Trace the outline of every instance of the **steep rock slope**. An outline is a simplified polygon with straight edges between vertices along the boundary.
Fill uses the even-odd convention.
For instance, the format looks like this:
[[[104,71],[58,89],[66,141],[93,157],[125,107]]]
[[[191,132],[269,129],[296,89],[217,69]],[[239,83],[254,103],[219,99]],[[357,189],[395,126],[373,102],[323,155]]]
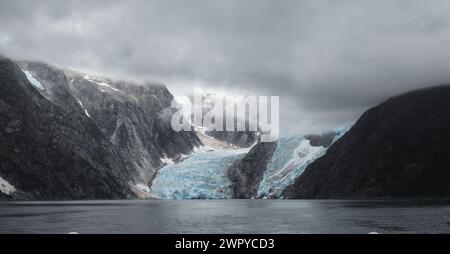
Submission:
[[[173,112],[170,108],[171,102],[173,98],[167,88],[161,85],[153,84],[142,84],[134,82],[116,81],[100,77],[67,70],[60,70],[42,63],[30,62],[22,62],[22,68],[40,82],[44,89],[38,89],[45,97],[68,112],[81,107],[84,114],[93,121],[110,141],[119,153],[130,172],[133,178],[133,182],[143,191],[147,191],[156,171],[164,165],[168,159],[176,160],[183,154],[188,154],[197,146],[201,144],[194,132],[174,132],[170,125],[170,119]]]
[[[342,138],[331,146],[325,155],[310,165],[306,170],[284,194],[287,198],[360,198],[450,196],[450,86],[440,86],[432,88],[414,91],[390,99],[380,105],[368,110]]]
[[[273,155],[277,147],[277,142],[272,142],[270,143],[259,143],[252,148],[241,160],[237,160],[230,168],[227,174],[232,183],[233,198],[248,199],[256,196],[257,190],[267,166]]]
[[[38,90],[42,85],[31,77],[29,73],[24,73],[17,64],[5,58],[0,58],[0,65],[0,142],[0,177],[15,189],[11,194],[30,199],[108,199],[129,198],[134,196],[128,185],[130,176],[118,153],[114,149],[108,140],[92,121],[86,116],[81,108],[68,101],[66,109],[57,106],[42,96]]]

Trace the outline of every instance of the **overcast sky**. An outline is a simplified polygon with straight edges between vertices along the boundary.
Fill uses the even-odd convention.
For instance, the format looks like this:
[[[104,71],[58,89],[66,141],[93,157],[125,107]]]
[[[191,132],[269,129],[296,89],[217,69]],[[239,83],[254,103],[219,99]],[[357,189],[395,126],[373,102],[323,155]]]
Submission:
[[[38,1],[0,0],[0,53],[13,58],[42,60],[55,65],[99,73],[115,77],[164,82],[174,94],[188,92],[195,87],[212,88],[232,94],[279,95],[281,103],[281,129],[303,132],[318,132],[355,121],[361,113],[392,95],[417,88],[450,82],[450,1],[376,0],[332,1],[234,0],[220,0],[96,1],[78,1],[44,0]]]

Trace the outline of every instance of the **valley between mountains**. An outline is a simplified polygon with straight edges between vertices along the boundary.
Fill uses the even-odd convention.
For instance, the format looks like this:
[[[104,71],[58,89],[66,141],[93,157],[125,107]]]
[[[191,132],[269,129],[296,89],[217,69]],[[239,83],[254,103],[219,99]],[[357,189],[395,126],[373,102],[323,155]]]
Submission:
[[[415,91],[392,98],[369,110],[352,126],[329,131],[323,134],[281,136],[277,142],[259,143],[257,132],[242,132],[212,133],[207,131],[177,132],[171,128],[170,121],[174,111],[171,107],[173,96],[163,84],[119,81],[71,70],[65,70],[43,63],[0,58],[0,200],[77,200],[100,199],[208,199],[353,198],[432,197],[450,195],[450,106],[450,86],[441,86]]]

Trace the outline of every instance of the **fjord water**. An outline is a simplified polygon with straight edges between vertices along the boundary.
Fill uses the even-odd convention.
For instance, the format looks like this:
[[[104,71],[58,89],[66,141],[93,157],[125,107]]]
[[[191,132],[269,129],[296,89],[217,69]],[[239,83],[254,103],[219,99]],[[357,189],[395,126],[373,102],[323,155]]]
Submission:
[[[371,201],[348,201],[330,200],[326,201],[310,200],[149,200],[147,201],[85,201],[63,202],[12,202],[0,203],[0,233],[67,233],[71,232],[86,233],[249,233],[357,233],[366,234],[371,232],[386,233],[450,233],[450,200],[439,201],[427,200]]]

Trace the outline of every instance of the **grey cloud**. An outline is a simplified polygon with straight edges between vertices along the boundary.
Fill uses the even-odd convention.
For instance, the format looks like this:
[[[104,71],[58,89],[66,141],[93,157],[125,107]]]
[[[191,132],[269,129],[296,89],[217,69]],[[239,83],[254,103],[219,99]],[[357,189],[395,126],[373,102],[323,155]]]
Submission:
[[[2,0],[0,4],[0,53],[15,58],[41,60],[66,67],[97,72],[116,77],[165,82],[173,92],[186,91],[195,84],[232,92],[243,91],[250,94],[280,95],[282,128],[302,132],[316,132],[354,121],[365,110],[390,96],[416,88],[450,82],[450,2],[444,0],[426,1],[414,0],[358,1],[354,0],[340,1],[238,0],[220,1],[203,0],[181,1],[74,1],[46,0],[42,1]]]

